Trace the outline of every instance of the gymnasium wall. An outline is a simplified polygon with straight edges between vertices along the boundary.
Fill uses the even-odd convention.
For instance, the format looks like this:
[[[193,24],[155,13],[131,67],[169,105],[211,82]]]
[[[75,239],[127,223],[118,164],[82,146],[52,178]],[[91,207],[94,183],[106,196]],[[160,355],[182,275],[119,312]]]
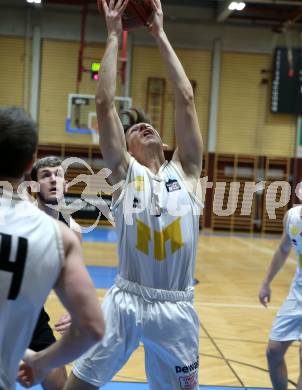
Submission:
[[[67,98],[69,93],[76,93],[76,89],[78,73],[78,55],[80,46],[78,42],[50,40],[43,40],[41,75],[40,114],[39,116],[40,140],[41,143],[64,143],[87,144],[91,144],[91,138],[89,135],[72,134],[65,132],[65,121],[67,113]],[[89,73],[83,73],[79,88],[78,93],[89,94],[95,94],[96,83],[91,78]],[[104,48],[99,45],[97,47],[89,46],[85,48],[85,56],[99,61],[103,53]],[[89,67],[91,60],[84,60],[83,67]]]
[[[166,72],[157,48],[150,47],[136,46],[133,52],[132,77],[132,83],[131,94],[134,106],[140,106],[146,109],[147,87],[147,81],[149,77],[162,78],[166,79],[166,85],[164,99],[164,110],[162,136],[164,141],[171,149],[175,149],[174,126],[174,100],[172,86],[168,80]],[[207,141],[207,130],[208,122],[210,79],[211,67],[211,53],[207,51],[184,49],[176,49],[177,53],[187,73],[189,79],[196,82],[196,95],[195,95],[197,111],[205,144]]]
[[[293,157],[295,152],[296,120],[295,115],[273,114],[270,111],[271,85],[269,74],[260,71],[271,69],[272,55],[264,54],[230,53],[223,53],[221,64],[221,73],[220,96],[218,116],[217,143],[217,153],[226,153],[260,155],[275,155]]]
[[[1,54],[0,67],[0,106],[7,105],[12,105],[24,107],[26,109],[28,108],[31,58],[31,39],[29,43],[25,38],[15,37],[0,36],[0,50]]]
[[[277,37],[268,29],[200,24],[200,15],[188,15],[188,9],[178,9],[183,18],[193,18],[191,23],[167,21],[166,26],[167,32],[183,64],[190,79],[196,82],[196,104],[206,149],[207,145],[209,120],[212,55],[213,41],[219,39],[222,44],[219,100],[217,109],[218,119],[216,149],[216,153],[235,153],[259,155],[277,155],[289,157],[294,156],[296,136],[296,117],[288,115],[271,115],[269,108],[271,85],[261,81],[266,78],[270,79],[270,75],[262,75],[261,69],[271,69],[273,46],[282,44],[282,37]],[[6,8],[0,11],[0,51],[5,54],[0,60],[0,105],[19,105],[28,110],[30,93],[31,57],[30,31],[32,26],[41,25],[41,73],[39,111],[40,143],[61,143],[90,144],[90,137],[65,133],[65,124],[68,93],[76,92],[80,26],[80,10],[69,11],[44,8],[30,12],[24,8]],[[173,129],[174,125],[172,89],[157,50],[147,32],[138,30],[130,35],[132,47],[130,90],[134,105],[145,108],[147,77],[158,77],[166,79],[163,139],[172,149],[174,145]],[[106,36],[104,24],[96,15],[88,14],[86,44],[84,56],[98,60],[102,57]],[[83,73],[78,92],[91,94],[95,93],[95,82],[90,79],[89,73]],[[298,43],[298,35],[292,37],[292,44]],[[83,64],[89,66],[90,60]]]
[[[77,76],[77,71],[79,44],[75,42],[51,40],[43,40],[43,46],[41,78],[40,115],[39,119],[40,129],[40,143],[53,143],[60,142],[64,143],[91,144],[91,137],[87,135],[71,134],[64,131],[67,106],[67,98],[68,94],[75,91]],[[211,58],[211,53],[203,51],[179,49],[177,52],[187,72],[190,79],[196,81],[196,106],[205,143],[207,139],[208,107],[208,98],[210,86]],[[148,77],[156,77],[167,78],[166,72],[157,49],[158,48],[136,46],[133,50],[131,84],[131,94],[134,106],[146,108],[146,101],[147,81]],[[164,142],[168,144],[171,149],[175,148],[174,131],[174,102],[171,84],[167,81],[167,85],[164,99],[165,103],[164,112],[163,137]],[[88,94],[95,94],[96,81],[91,80],[89,73],[83,73],[79,88],[79,93]],[[104,46],[98,47],[85,46],[85,57],[97,60],[103,56]],[[86,59],[83,67],[89,67],[91,60]],[[117,95],[119,95],[120,85],[117,86]]]

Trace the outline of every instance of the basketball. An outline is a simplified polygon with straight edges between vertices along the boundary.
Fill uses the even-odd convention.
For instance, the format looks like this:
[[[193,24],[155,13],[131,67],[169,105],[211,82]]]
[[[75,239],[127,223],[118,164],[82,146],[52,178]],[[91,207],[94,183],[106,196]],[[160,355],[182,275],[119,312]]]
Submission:
[[[140,27],[145,26],[152,20],[153,13],[153,9],[151,5],[149,0],[130,0],[122,16],[122,21],[123,29],[128,30]]]
[[[140,27],[145,26],[152,20],[153,13],[153,9],[151,5],[150,0],[130,0],[122,16],[122,26],[124,30],[128,30]],[[103,11],[100,6],[98,11],[102,12]],[[108,5],[109,5],[110,0],[106,0]]]

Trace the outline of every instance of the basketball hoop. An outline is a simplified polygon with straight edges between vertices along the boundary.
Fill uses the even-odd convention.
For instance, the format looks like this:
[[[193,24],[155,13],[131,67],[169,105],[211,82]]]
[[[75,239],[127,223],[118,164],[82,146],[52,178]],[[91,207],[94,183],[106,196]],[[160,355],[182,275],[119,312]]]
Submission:
[[[77,94],[68,94],[68,103],[66,120],[65,124],[66,126],[65,128],[68,133],[91,134],[92,144],[99,144],[99,129],[96,112],[95,111],[95,95]],[[114,98],[117,112],[120,115],[121,112],[129,109],[132,105],[132,98],[123,96],[118,96]]]

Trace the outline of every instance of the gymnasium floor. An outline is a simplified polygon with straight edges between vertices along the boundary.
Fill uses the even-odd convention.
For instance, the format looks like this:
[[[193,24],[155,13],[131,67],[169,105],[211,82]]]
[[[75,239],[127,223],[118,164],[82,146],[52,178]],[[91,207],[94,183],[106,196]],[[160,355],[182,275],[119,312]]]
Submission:
[[[246,234],[237,234],[202,232],[199,239],[196,272],[195,305],[201,320],[200,345],[200,368],[199,376],[201,388],[210,390],[255,389],[271,388],[266,366],[265,350],[272,321],[278,308],[286,296],[290,283],[295,271],[295,260],[292,252],[284,267],[273,283],[272,302],[267,310],[258,303],[258,290],[265,272],[279,241],[278,236],[254,236]],[[85,260],[98,292],[101,301],[107,289],[113,282],[116,272],[117,259],[115,247],[116,237],[114,230],[110,228],[98,228],[83,237],[83,243]],[[144,371],[143,346],[139,346],[126,365],[104,389],[113,390],[133,389],[138,390],[148,389]],[[287,359],[290,384],[289,389],[294,389],[299,370],[298,345],[294,344],[287,353]],[[52,319],[52,325],[65,311],[52,292],[47,302],[46,307]],[[41,389],[38,385],[34,389]]]

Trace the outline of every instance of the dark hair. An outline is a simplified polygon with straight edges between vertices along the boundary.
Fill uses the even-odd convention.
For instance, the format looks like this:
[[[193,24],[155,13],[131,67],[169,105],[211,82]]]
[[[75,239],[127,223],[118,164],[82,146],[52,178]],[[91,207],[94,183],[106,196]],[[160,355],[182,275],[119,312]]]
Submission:
[[[35,181],[37,181],[38,177],[38,173],[39,169],[47,167],[55,167],[60,166],[62,165],[62,161],[59,157],[55,156],[46,156],[46,157],[39,159],[35,162],[32,168],[31,173],[31,179]]]
[[[125,135],[129,128],[136,124],[141,123],[146,123],[151,124],[151,121],[149,117],[142,109],[136,108],[129,108],[131,109],[121,112],[121,115],[123,115],[127,117],[127,121],[123,121],[124,133],[125,133]]]
[[[0,108],[0,176],[5,177],[20,178],[25,173],[27,166],[31,161],[35,152],[37,147],[38,139],[36,124],[31,118],[23,109],[15,107],[8,107],[6,108]]]

